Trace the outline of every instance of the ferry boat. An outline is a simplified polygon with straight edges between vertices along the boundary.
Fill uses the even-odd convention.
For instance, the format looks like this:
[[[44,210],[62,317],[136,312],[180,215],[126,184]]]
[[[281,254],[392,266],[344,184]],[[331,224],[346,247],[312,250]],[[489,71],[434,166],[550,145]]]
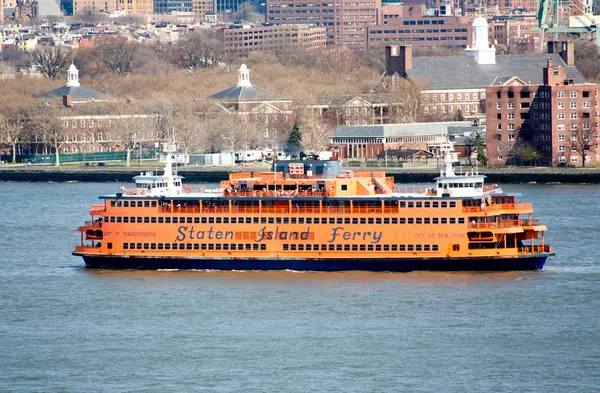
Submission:
[[[452,163],[457,159],[451,145],[444,145],[444,166],[431,186],[398,186],[381,171],[354,172],[343,168],[339,161],[276,161],[271,171],[234,173],[216,189],[185,185],[182,177],[173,172],[169,154],[162,176],[147,172],[135,177],[135,187],[110,195],[100,197],[102,203],[91,205],[91,219],[78,228],[82,240],[72,254],[83,257],[86,267],[120,269],[185,269],[339,271],[351,270],[405,272],[414,270],[477,271],[539,270],[553,253],[544,236],[547,227],[534,218],[532,203],[514,201],[516,196],[505,193],[495,185],[485,185],[485,176],[475,173],[455,174]]]

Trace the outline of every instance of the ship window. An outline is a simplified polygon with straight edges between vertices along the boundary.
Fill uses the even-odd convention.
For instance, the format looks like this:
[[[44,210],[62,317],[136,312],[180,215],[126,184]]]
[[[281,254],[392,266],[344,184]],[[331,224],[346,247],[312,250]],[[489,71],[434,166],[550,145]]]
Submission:
[[[216,250],[221,250],[221,244],[216,244],[215,246]]]
[[[416,245],[415,247],[416,251],[422,251],[422,245],[418,244],[420,245]]]
[[[158,223],[163,223],[164,222],[164,218],[162,217],[158,217]]]
[[[290,246],[290,250],[295,251],[296,251],[296,246],[295,244],[291,244]]]
[[[366,250],[366,246],[364,244],[360,244],[362,245],[359,245],[359,249],[360,251],[364,251]]]
[[[201,223],[206,224],[207,222],[207,218],[205,217],[201,217]]]
[[[208,250],[214,250],[214,244],[210,243],[208,245]]]
[[[298,250],[300,251],[304,251],[304,246],[303,244],[299,244],[298,246]],[[256,246],[257,246],[257,244],[253,244]]]
[[[131,249],[135,249],[136,247],[135,243],[129,243],[129,248]]]
[[[205,244],[201,244],[201,250],[206,250],[207,249],[207,245]]]
[[[111,223],[112,221],[114,224],[115,220],[115,218],[116,217],[112,216],[109,218]]]
[[[441,206],[442,208],[446,208],[447,206],[447,202],[443,201],[445,202],[441,202]]]
[[[366,218],[360,218],[360,224],[366,224]]]
[[[260,244],[260,250],[266,250],[266,244]]]
[[[150,246],[151,249],[154,250],[156,249],[156,243],[152,243]]]
[[[440,223],[443,224],[447,224],[448,222],[447,218],[443,217],[441,218],[440,219]]]
[[[437,208],[439,207],[439,203],[436,201],[434,202],[432,202],[432,206],[433,208]]]
[[[367,250],[369,251],[373,251],[374,247],[372,244],[368,244],[370,245],[367,245]]]
[[[150,219],[149,217],[144,217],[144,223],[149,223]]]
[[[152,201],[151,203],[151,207],[157,207],[157,201]]]
[[[179,244],[179,248],[180,250],[184,250],[185,248],[185,244],[181,243],[183,244]]]
[[[298,218],[298,224],[304,224],[304,218]]]
[[[432,218],[432,222],[433,224],[437,224],[439,223],[439,219],[437,217],[433,217],[435,218]]]
[[[450,207],[456,207],[456,201],[451,201],[450,203]]]
[[[178,244],[176,243],[172,243],[172,248],[173,250],[177,250],[178,246]]]
[[[129,221],[129,217],[123,217],[123,221],[124,223],[128,223]]]
[[[253,219],[254,218],[248,217],[246,217],[245,222],[247,224],[248,224],[252,223]],[[241,223],[244,221],[240,222]]]
[[[309,251],[313,250],[312,249],[312,245],[308,244],[306,246],[306,250]]]
[[[416,207],[419,208],[423,207],[422,204],[422,202],[416,202]]]
[[[190,223],[190,225],[193,221],[192,217],[187,217],[187,223]]]
[[[424,251],[430,251],[430,245],[427,244],[427,245],[422,246],[424,247]]]
[[[376,218],[375,221],[376,224],[380,224],[382,223],[382,219],[380,218]]]
[[[236,217],[232,217],[231,219],[231,223],[234,224],[238,223],[237,222],[237,218]],[[241,219],[240,223],[243,223],[243,219]]]
[[[288,217],[284,217],[283,220],[283,224],[289,224],[289,219]]]
[[[429,202],[424,202],[424,206],[425,208],[429,208],[431,207],[431,203]]]
[[[414,202],[408,202],[407,206],[409,207],[407,208],[414,208]]]
[[[312,224],[312,218],[306,218],[306,224]]]
[[[116,205],[116,201],[112,200],[110,202],[110,206],[113,207],[117,206]]]
[[[384,218],[383,221],[384,224],[388,224],[390,223],[390,219],[388,218]]]
[[[322,244],[321,246],[321,250],[324,251],[328,250],[327,249],[327,245],[326,244]]]
[[[124,206],[125,207],[129,207],[129,202],[128,201],[124,201],[123,207]]]
[[[165,217],[165,223],[171,223],[171,218],[169,217]]]
[[[247,250],[251,250],[251,244],[245,244],[245,249]]]
[[[344,247],[344,251],[350,251],[350,246],[349,244],[345,244]]]
[[[340,244],[336,245],[335,247],[337,251],[342,251],[342,245],[338,245]]]
[[[157,218],[155,217],[151,217],[151,223],[156,223],[157,222]]]
[[[128,249],[129,244],[127,243],[123,243],[123,249],[126,249],[124,250]]]
[[[222,217],[218,217],[215,219],[217,224],[221,224],[222,222]],[[190,222],[192,221],[187,221]]]
[[[276,217],[275,220],[276,224],[281,224],[282,222],[282,218],[280,217]]]
[[[296,224],[297,223],[297,219],[295,218],[291,218],[291,224]]]
[[[144,243],[143,248],[145,249],[149,249],[149,243]]]
[[[223,223],[227,224],[229,223],[229,219],[228,217],[224,217],[223,219]]]
[[[358,224],[358,218],[352,218],[352,223],[354,224]]]
[[[452,247],[453,251],[459,251],[460,249],[460,245],[458,244],[454,244]]]
[[[350,224],[350,218],[344,218],[344,224]]]
[[[399,245],[399,251],[406,251],[406,246],[404,245]]]
[[[415,221],[416,219],[416,224],[420,224],[424,223],[421,221],[424,219],[420,218],[416,218]]]
[[[407,220],[408,224],[414,224],[414,218],[408,218]]]
[[[209,224],[213,224],[214,222],[214,217],[208,217],[208,222]]]
[[[449,219],[449,223],[452,224],[456,224],[456,218],[452,217]]]
[[[258,224],[259,222],[259,217],[253,217],[252,220],[254,224]]]
[[[137,243],[136,246],[137,249],[142,249],[142,243]]]
[[[335,246],[333,244],[329,244],[331,245],[328,245],[328,249],[329,251],[333,251],[335,250]]]
[[[396,218],[392,218],[391,221],[392,224],[396,224],[398,223],[398,219]]]
[[[186,244],[186,248],[187,250],[191,250],[192,249],[192,245],[193,244],[190,243]]]
[[[406,218],[403,218],[403,217],[399,219],[399,224],[406,224]]]
[[[173,223],[178,223],[178,218],[177,217],[173,217],[172,220]]]
[[[199,250],[199,245],[198,243],[194,243],[193,247],[195,251],[196,250]]]
[[[348,186],[346,184],[342,184],[341,186],[341,190],[343,191],[347,191],[348,190]]]
[[[267,222],[267,217],[261,217],[260,219],[260,223],[262,224],[266,224]],[[271,217],[270,219],[272,219]],[[270,223],[272,223],[271,221]]]
[[[352,246],[352,251],[358,251],[358,245],[354,244]]]
[[[283,250],[285,251],[289,250],[289,245],[287,244],[283,244]]]
[[[143,206],[143,202],[141,201],[137,201],[137,207],[141,207]],[[132,200],[132,205],[133,207],[133,203],[134,203]]]
[[[149,201],[144,201],[144,207],[149,207],[150,206]]]
[[[458,223],[460,224],[464,224],[465,222],[465,221],[464,217],[460,217],[459,219],[458,217]]]
[[[252,244],[253,251],[254,250],[258,250],[259,248],[259,244],[257,243],[256,243]]]
[[[406,202],[402,201],[401,203],[400,201],[400,206],[401,208],[405,208],[406,206]]]
[[[198,224],[199,222],[200,224],[200,218],[198,217],[194,217],[194,223]],[[160,223],[160,219],[159,217],[159,221]]]
[[[167,243],[164,245],[165,249],[166,250],[170,250],[171,248],[171,244]]]
[[[395,245],[391,245],[391,250],[393,251],[397,251],[397,245],[393,244]]]
[[[122,207],[122,201],[117,201],[117,207]]]
[[[157,247],[159,250],[163,250],[163,243],[159,243],[158,242]]]
[[[430,224],[430,218],[426,217],[428,218],[424,218],[424,224]]]
[[[414,246],[412,245],[408,245],[407,247],[407,251],[414,251]]]
[[[368,224],[372,224],[374,223],[374,219],[372,218],[368,218],[367,221]],[[381,223],[380,221],[379,224]]]

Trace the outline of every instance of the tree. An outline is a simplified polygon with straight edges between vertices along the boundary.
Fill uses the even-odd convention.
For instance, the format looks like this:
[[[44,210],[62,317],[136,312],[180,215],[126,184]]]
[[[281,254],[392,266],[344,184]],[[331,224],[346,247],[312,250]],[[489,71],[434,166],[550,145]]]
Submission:
[[[331,136],[335,127],[325,120],[315,115],[309,110],[301,112],[297,117],[297,121],[300,123],[301,133],[301,141],[303,146],[307,153],[314,155],[326,150],[329,148]]]
[[[49,146],[51,152],[55,153],[55,165],[60,167],[60,151],[64,144],[68,134],[68,130],[60,119],[60,115],[58,109],[44,105],[34,109],[31,115],[31,129],[37,140]]]
[[[38,71],[48,78],[53,80],[60,76],[65,72],[66,68],[70,61],[71,57],[69,52],[62,46],[55,47],[39,46],[31,53],[31,61]]]
[[[335,47],[320,50],[316,54],[317,59],[316,64],[317,68],[321,71],[339,76],[349,74],[356,68],[357,62],[357,57],[351,49],[343,46],[333,46]]]
[[[481,134],[479,133],[475,133],[475,150],[477,154],[477,161],[481,163],[483,166],[487,166],[487,157],[485,153],[485,142]]]
[[[100,54],[100,60],[110,71],[119,75],[127,75],[131,73],[133,60],[138,48],[138,44],[130,42],[124,38],[117,38],[98,45],[98,50]]]
[[[518,138],[516,142],[512,147],[509,153],[509,157],[513,162],[516,166],[518,160],[520,165],[523,165],[523,163],[530,164],[534,164],[543,159],[543,154],[538,150],[536,146],[521,138]]]
[[[17,148],[23,141],[26,136],[26,126],[28,122],[28,114],[22,110],[17,110],[17,109],[2,107],[0,115],[0,135],[3,140],[10,144],[12,152],[12,163],[16,163]]]
[[[221,36],[212,30],[205,29],[203,30],[186,34],[178,43],[174,45],[173,52],[173,61],[178,65],[191,71],[216,67],[226,60],[227,55],[225,51]]]
[[[421,91],[426,89],[425,84],[418,80],[400,78],[395,82],[390,90],[388,97],[388,123],[412,123],[420,121],[423,116],[423,104]]]
[[[571,150],[577,153],[581,158],[582,162],[581,166],[584,167],[586,162],[586,157],[591,155],[591,150],[594,148],[596,135],[597,131],[595,119],[590,118],[590,112],[578,112],[578,120],[577,129],[572,132],[570,140],[570,146]]]
[[[286,143],[285,151],[289,153],[291,157],[297,157],[302,149],[302,136],[299,129],[298,124],[295,122],[292,129],[291,133],[290,133]]]

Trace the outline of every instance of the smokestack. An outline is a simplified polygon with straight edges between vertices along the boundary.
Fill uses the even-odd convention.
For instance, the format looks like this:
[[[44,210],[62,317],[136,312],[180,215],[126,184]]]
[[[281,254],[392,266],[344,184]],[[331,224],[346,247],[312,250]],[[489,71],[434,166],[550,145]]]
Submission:
[[[62,102],[65,107],[72,107],[72,97],[69,95],[62,95]]]

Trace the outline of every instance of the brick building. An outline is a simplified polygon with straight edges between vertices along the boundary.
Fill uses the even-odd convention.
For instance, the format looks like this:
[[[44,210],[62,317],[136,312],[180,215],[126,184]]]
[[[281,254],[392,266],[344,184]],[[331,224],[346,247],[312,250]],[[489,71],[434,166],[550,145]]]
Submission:
[[[272,26],[267,25],[258,27],[234,27],[221,30],[224,38],[224,46],[227,51],[242,54],[247,54],[254,51],[261,51],[272,52],[299,45],[309,48],[321,48],[325,47],[326,41],[326,35],[325,28],[292,25]]]
[[[519,164],[534,161],[553,166],[560,165],[584,166],[600,162],[599,135],[599,115],[598,100],[599,84],[577,83],[567,76],[566,67],[553,65],[552,59],[547,59],[547,65],[543,70],[543,84],[531,84],[517,77],[508,78],[486,88],[487,151],[489,165]]]
[[[379,24],[381,0],[370,0],[359,2],[352,0],[342,0],[324,3],[311,0],[295,0],[291,2],[287,0],[267,0],[266,5],[265,20],[267,24],[284,25],[308,24],[317,27],[325,27],[327,34],[327,44],[345,45],[350,48],[361,49],[366,48],[367,26]]]

